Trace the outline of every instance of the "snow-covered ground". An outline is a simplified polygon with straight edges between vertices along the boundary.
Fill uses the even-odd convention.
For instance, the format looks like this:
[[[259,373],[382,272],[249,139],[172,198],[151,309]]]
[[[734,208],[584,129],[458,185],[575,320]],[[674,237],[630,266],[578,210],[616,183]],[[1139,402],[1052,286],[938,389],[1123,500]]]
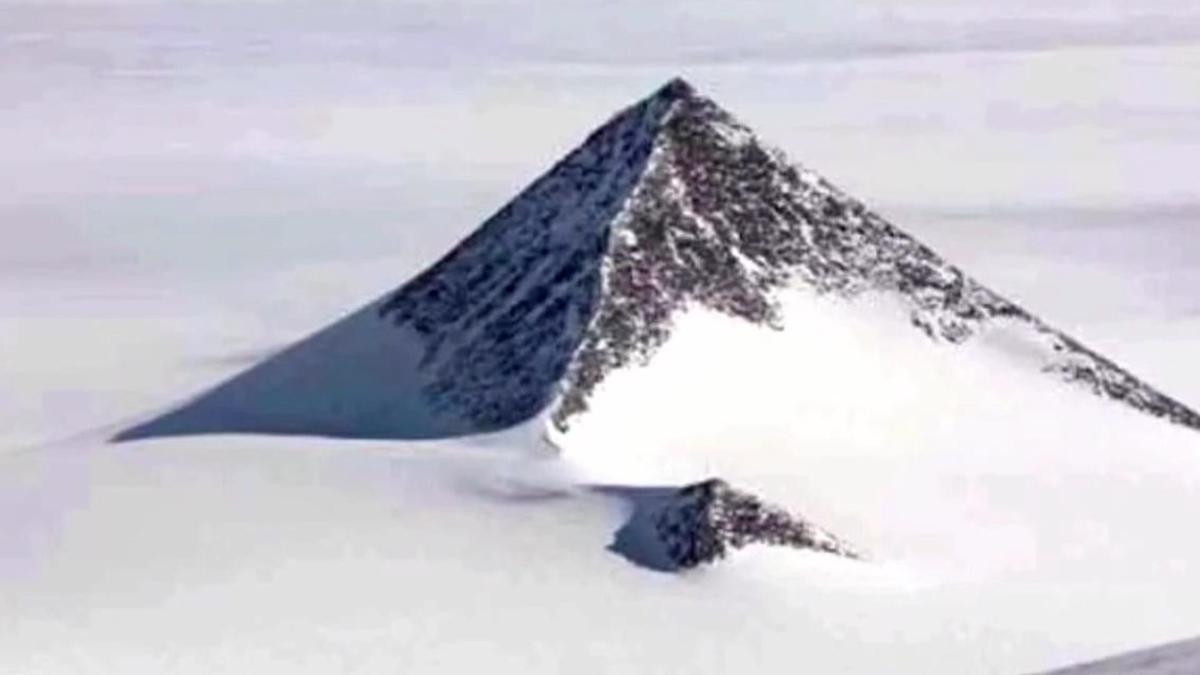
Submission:
[[[661,355],[664,374],[739,387],[788,382],[805,394],[738,412],[741,425],[682,449],[646,432],[560,460],[532,451],[521,431],[455,442],[396,443],[229,436],[111,445],[103,440],[129,422],[232,374],[418,272],[610,113],[680,72],[763,134],[979,278],[1186,403],[1200,404],[1200,185],[1200,11],[1191,3],[1026,2],[991,11],[966,0],[842,9],[830,1],[800,10],[753,2],[731,19],[724,4],[558,3],[553,8],[446,2],[332,10],[320,5],[55,7],[0,3],[0,667],[0,672],[691,672],[1013,672],[1038,670],[1192,636],[1200,625],[1200,549],[1187,527],[1200,507],[1200,442],[1184,430],[1088,399],[1065,398],[987,367],[913,360],[912,338],[877,332],[856,310],[804,305],[816,349],[781,380],[768,356],[787,349],[777,338],[695,314]],[[712,474],[757,488],[868,552],[868,563],[751,548],[718,567],[676,577],[639,568],[607,550],[630,505],[591,484],[672,484]],[[669,370],[715,336],[735,335],[751,358],[701,374]],[[655,392],[634,377],[611,381],[613,405]],[[801,401],[814,423],[799,434],[777,422]]]
[[[1200,640],[1186,640],[1118,655],[1057,670],[1048,675],[1187,675],[1196,672],[1200,659]]]

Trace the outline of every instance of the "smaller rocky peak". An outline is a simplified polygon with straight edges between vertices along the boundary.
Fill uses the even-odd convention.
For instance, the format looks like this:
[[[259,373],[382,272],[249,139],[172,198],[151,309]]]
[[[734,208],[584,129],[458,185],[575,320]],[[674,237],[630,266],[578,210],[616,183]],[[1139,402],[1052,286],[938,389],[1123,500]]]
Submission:
[[[764,545],[817,551],[854,559],[863,557],[856,549],[801,516],[767,502],[749,492],[734,488],[722,479],[714,478],[685,486],[641,487],[603,487],[600,491],[618,496],[628,501],[632,508],[629,519],[616,533],[610,549],[636,565],[664,572],[678,572],[718,562],[737,550],[752,545]]]
[[[851,558],[859,558],[860,554],[847,544],[795,514],[766,502],[751,493],[736,489],[721,479],[713,478],[680,489],[660,510],[655,521],[655,529],[670,558],[681,568],[691,568],[720,561],[733,551],[754,544],[816,550]]]

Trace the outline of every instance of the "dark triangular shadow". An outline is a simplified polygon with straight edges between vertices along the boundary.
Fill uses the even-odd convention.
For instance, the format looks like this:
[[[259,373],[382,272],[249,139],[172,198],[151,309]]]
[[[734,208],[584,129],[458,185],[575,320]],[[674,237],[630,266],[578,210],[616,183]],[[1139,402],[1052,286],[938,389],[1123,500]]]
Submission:
[[[481,430],[429,407],[418,372],[424,346],[408,327],[396,325],[378,313],[382,298],[266,359],[173,410],[120,431],[111,440],[117,442],[168,436],[229,433],[276,434],[385,439],[438,439],[476,433]]]
[[[638,566],[660,572],[678,572],[683,568],[668,552],[656,529],[655,517],[679,494],[679,486],[644,486],[598,485],[591,488],[594,492],[619,498],[627,502],[630,509],[630,516],[615,533],[607,549]]]

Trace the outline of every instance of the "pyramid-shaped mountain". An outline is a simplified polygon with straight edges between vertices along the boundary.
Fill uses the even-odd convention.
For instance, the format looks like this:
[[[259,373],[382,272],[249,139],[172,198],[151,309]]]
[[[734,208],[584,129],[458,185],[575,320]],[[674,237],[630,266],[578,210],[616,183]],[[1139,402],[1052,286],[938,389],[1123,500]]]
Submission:
[[[725,111],[683,81],[675,79],[644,100],[616,115],[435,264],[394,292],[178,408],[119,434],[119,439],[208,432],[288,433],[381,438],[432,438],[503,429],[542,415],[557,433],[567,433],[586,416],[604,382],[618,372],[648,366],[673,337],[680,316],[697,308],[770,331],[795,331],[796,349],[804,349],[804,326],[791,326],[779,300],[785,291],[852,302],[864,297],[883,297],[902,308],[903,320],[925,335],[930,349],[952,349],[998,329],[1017,336],[1050,387],[1055,380],[1172,422],[1200,429],[1200,416],[982,285],[812,172],[792,164]]]

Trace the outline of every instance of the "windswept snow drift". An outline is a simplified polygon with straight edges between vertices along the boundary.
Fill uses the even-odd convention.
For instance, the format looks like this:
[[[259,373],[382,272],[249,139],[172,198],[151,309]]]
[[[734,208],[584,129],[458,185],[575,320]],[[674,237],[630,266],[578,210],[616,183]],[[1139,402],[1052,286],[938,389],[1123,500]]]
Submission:
[[[798,645],[805,662],[845,672],[1028,672],[1193,633],[1200,619],[1200,545],[1185,526],[1198,515],[1200,452],[1192,432],[1063,388],[1046,388],[1041,373],[999,378],[1004,368],[963,369],[951,350],[932,361],[918,332],[879,333],[871,311],[851,322],[842,303],[828,303],[829,317],[809,316],[815,341],[833,356],[812,357],[784,375],[819,377],[840,370],[844,387],[815,388],[805,401],[827,404],[793,425],[755,426],[788,409],[785,403],[684,448],[657,425],[715,414],[714,408],[681,410],[616,442],[559,455],[531,452],[535,423],[496,437],[405,444],[284,437],[210,436],[119,444],[77,443],[0,459],[3,532],[0,662],[18,673],[89,672],[437,672],[493,669],[499,672],[795,672]],[[634,513],[637,486],[677,485],[715,474],[804,516],[869,553],[866,562],[787,548],[748,546],[721,564],[682,574],[659,574],[609,551]],[[695,313],[661,352],[661,366],[614,375],[588,423],[603,424],[608,407],[622,402],[645,409],[671,383],[644,376],[683,377],[701,404],[700,386],[740,387],[789,347],[784,336],[718,315]],[[692,355],[742,331],[762,338],[748,348],[761,359],[747,373],[716,361],[710,370],[689,371]],[[927,404],[944,412],[932,426],[913,416]],[[620,493],[579,486],[625,484]],[[874,391],[854,388],[870,378],[881,381]],[[842,417],[823,421],[842,401]],[[1028,404],[1037,414],[1015,417]]]

